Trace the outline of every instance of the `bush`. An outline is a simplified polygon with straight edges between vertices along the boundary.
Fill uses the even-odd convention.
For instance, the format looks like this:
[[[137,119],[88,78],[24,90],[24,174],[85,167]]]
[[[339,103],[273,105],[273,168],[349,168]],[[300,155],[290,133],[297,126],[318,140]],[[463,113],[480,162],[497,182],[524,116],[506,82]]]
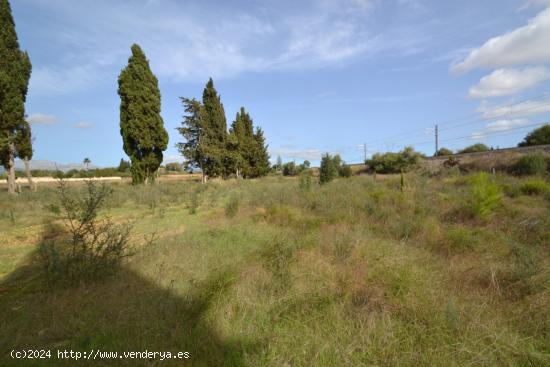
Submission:
[[[294,162],[288,162],[283,165],[283,175],[286,176],[293,176],[297,175],[298,171],[296,166]]]
[[[441,148],[436,152],[436,156],[448,156],[453,154],[453,151],[449,149],[445,148]]]
[[[98,186],[92,181],[86,182],[86,192],[83,196],[71,194],[62,180],[59,189],[60,209],[60,215],[65,223],[65,230],[50,226],[48,234],[40,244],[39,251],[49,282],[56,281],[76,282],[100,278],[114,271],[124,257],[129,256],[129,243],[130,225],[116,225],[108,219],[97,219],[98,212],[111,192],[105,184]]]
[[[369,166],[369,170],[379,173],[399,173],[402,171],[406,172],[417,166],[420,162],[423,156],[421,153],[417,152],[411,147],[407,147],[402,151],[397,153],[391,152],[382,154],[378,153],[374,154],[371,159],[365,162]]]
[[[541,145],[550,144],[550,124],[548,124],[536,129],[529,133],[527,135],[522,142],[517,145],[520,147]]]
[[[339,156],[334,157],[327,153],[322,157],[320,168],[320,183],[323,184],[327,183],[333,180],[338,174],[339,168],[335,159],[337,157],[339,158]]]
[[[480,143],[476,143],[478,144],[474,144],[463,149],[458,152],[459,154],[466,153],[484,152],[490,150],[490,148],[484,144]]]
[[[516,163],[514,167],[514,172],[519,175],[544,175],[547,171],[547,164],[545,156],[541,153],[533,153],[522,156]]]
[[[350,166],[345,164],[341,166],[339,170],[339,176],[347,178],[352,176],[352,170]]]
[[[501,188],[495,183],[490,180],[487,173],[482,172],[476,174],[471,177],[471,192],[472,198],[471,207],[474,215],[480,217],[486,217],[490,215],[499,204],[502,196]]]
[[[520,191],[525,194],[530,195],[542,195],[550,191],[550,185],[545,181],[541,179],[533,179],[525,182],[520,185]]]

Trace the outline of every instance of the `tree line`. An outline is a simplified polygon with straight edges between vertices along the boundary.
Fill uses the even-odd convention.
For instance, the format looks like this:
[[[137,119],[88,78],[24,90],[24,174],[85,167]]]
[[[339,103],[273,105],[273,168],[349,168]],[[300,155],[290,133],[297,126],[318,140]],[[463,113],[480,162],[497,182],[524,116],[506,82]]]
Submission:
[[[192,98],[181,98],[186,113],[181,124],[177,129],[186,141],[177,145],[179,151],[186,159],[186,169],[199,168],[202,173],[203,183],[209,177],[220,177],[227,178],[233,175],[238,178],[252,178],[266,175],[270,169],[269,157],[263,131],[259,126],[254,129],[253,120],[243,106],[237,114],[228,132],[224,109],[221,99],[216,90],[212,79],[210,78],[203,91],[202,101]]]
[[[242,106],[228,131],[224,108],[211,77],[204,88],[201,102],[194,98],[181,97],[185,113],[183,120],[177,130],[186,141],[175,144],[179,151],[186,159],[185,165],[188,170],[198,169],[202,172],[203,182],[209,177],[221,177],[225,179],[233,175],[238,178],[252,178],[266,175],[269,171],[269,156],[263,130],[257,126],[254,130],[253,120]],[[163,159],[163,151],[167,148],[168,138],[160,112],[160,93],[157,79],[151,70],[147,58],[139,45],[135,44],[131,47],[132,54],[128,61],[128,65],[122,70],[118,80],[119,86],[118,92],[121,98],[120,113],[120,130],[123,140],[123,147],[131,162],[130,168],[133,184],[154,182]]]
[[[209,177],[230,177],[251,178],[266,175],[269,170],[269,156],[263,130],[258,127],[254,128],[252,118],[242,106],[228,131],[223,105],[211,78],[204,89],[202,101],[181,97],[186,115],[178,130],[186,142],[175,144],[186,160],[186,166],[190,169],[201,169],[204,182]],[[161,95],[156,77],[150,69],[149,62],[139,45],[133,44],[127,66],[121,72],[118,79],[118,93],[120,97],[120,132],[123,142],[123,149],[130,159],[129,170],[134,184],[155,182],[169,140],[161,114]],[[34,187],[29,166],[33,153],[31,128],[25,114],[25,104],[32,67],[28,53],[20,50],[9,0],[0,0],[0,22],[2,26],[0,34],[0,162],[7,172],[9,194],[16,194],[15,158],[23,159],[29,183]]]

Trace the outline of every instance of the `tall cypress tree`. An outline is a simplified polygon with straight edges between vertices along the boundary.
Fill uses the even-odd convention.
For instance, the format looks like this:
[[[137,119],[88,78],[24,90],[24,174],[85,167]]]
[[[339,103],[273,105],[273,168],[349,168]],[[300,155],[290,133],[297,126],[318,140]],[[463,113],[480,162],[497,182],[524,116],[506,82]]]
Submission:
[[[131,160],[131,171],[134,184],[151,182],[155,180],[157,171],[163,159],[163,151],[167,148],[168,140],[168,135],[164,127],[163,121],[160,115],[161,105],[161,98],[157,79],[150,69],[148,60],[140,47],[135,43],[131,48],[132,54],[125,69],[120,73],[118,81],[119,85],[118,92],[121,98],[120,113],[120,130],[123,140],[123,146],[124,150]]]
[[[255,151],[254,158],[255,156],[254,167],[254,174],[256,177],[263,176],[267,175],[269,173],[270,165],[269,159],[268,146],[265,141],[263,130],[258,126],[254,135],[255,147]]]
[[[233,167],[238,176],[242,175],[245,179],[251,175],[251,161],[253,154],[254,141],[252,119],[242,106],[241,110],[237,113],[236,117],[231,126],[230,131],[230,149],[228,149],[232,159],[234,167]]]
[[[11,195],[16,193],[14,160],[17,154],[16,147],[19,131],[24,124],[24,107],[31,70],[31,64],[27,53],[20,51],[14,22],[8,0],[0,0],[0,50],[0,162],[8,172],[8,190]]]
[[[203,108],[203,133],[202,137],[203,149],[205,160],[203,167],[204,173],[208,176],[216,177],[221,175],[225,177],[230,173],[231,160],[227,152],[227,141],[228,137],[226,119],[223,105],[214,85],[212,78],[210,78],[204,89],[202,102]]]
[[[237,113],[235,121],[231,124],[230,135],[237,143],[236,153],[233,153],[234,160],[240,164],[239,168],[245,178],[250,178],[262,176],[267,174],[269,170],[269,155],[267,151],[267,146],[261,128],[257,128],[255,133],[254,131],[253,120],[242,106],[240,112]]]

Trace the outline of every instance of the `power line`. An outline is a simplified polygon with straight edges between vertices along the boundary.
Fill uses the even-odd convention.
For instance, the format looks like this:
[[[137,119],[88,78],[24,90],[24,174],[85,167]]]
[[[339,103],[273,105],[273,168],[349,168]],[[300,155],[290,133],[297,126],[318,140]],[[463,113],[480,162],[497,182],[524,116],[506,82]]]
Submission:
[[[548,97],[550,97],[550,93],[545,93],[535,97],[515,102],[504,106],[494,107],[494,109],[504,109],[509,106],[510,110],[497,114],[491,115],[491,118],[483,117],[479,117],[475,120],[464,123],[447,126],[449,122],[465,120],[465,118],[461,118],[445,121],[447,122],[438,123],[439,126],[444,125],[445,127],[439,129],[439,131],[445,131],[460,127],[474,124],[508,116],[515,115],[549,106],[550,106],[550,100],[546,103],[540,103],[534,106],[513,110],[513,107],[527,102],[536,102]],[[426,131],[419,131],[419,129],[415,129],[386,137],[367,141],[366,144],[376,146],[389,142],[393,143],[397,141],[410,139],[411,137],[415,137],[426,134]],[[479,113],[475,113],[467,116],[466,118],[474,117],[475,116],[479,116]]]

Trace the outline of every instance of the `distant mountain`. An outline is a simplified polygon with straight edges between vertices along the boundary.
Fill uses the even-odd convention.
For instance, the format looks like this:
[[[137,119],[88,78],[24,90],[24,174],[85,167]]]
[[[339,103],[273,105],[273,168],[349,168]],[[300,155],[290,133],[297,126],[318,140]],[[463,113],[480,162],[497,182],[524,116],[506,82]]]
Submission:
[[[59,170],[65,172],[74,169],[80,170],[81,169],[86,169],[85,165],[81,163],[75,163],[61,164],[53,161],[45,160],[30,160],[30,170],[53,170],[51,171]],[[24,165],[23,161],[16,159],[15,164],[16,170],[24,170]],[[100,167],[90,164],[87,168],[92,169],[98,168]],[[0,166],[0,172],[4,172],[4,168]]]

